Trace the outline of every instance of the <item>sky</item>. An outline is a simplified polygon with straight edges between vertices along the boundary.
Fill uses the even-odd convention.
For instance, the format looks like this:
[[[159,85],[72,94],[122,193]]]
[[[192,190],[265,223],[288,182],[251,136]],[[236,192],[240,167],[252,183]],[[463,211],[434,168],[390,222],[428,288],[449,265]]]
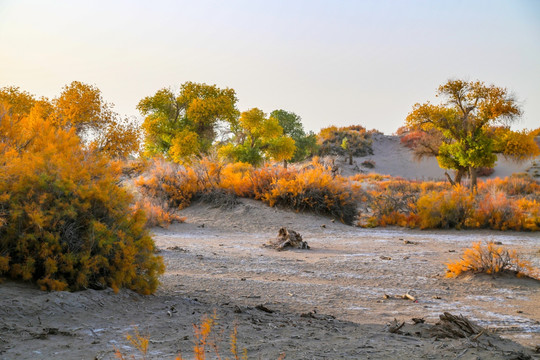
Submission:
[[[540,128],[540,1],[510,0],[415,0],[333,0],[268,0],[126,1],[0,0],[0,87],[17,86],[35,95],[53,98],[61,93],[62,87],[76,80],[98,86],[105,100],[115,104],[115,111],[123,115],[141,117],[136,108],[138,101],[162,88],[178,89],[183,82],[191,81],[233,88],[239,100],[238,108],[242,111],[257,107],[268,113],[276,109],[292,111],[301,116],[305,128],[316,132],[330,125],[345,126],[357,124],[391,134],[399,128],[415,103],[434,101],[437,87],[450,79],[478,80],[506,88],[516,96],[525,113],[514,129]]]

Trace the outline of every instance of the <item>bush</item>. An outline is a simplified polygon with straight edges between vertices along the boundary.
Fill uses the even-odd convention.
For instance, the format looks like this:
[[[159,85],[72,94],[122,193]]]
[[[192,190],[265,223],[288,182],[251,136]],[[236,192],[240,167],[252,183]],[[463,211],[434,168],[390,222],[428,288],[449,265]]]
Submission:
[[[321,214],[326,214],[337,218],[346,224],[352,224],[357,216],[357,203],[359,199],[359,188],[357,189],[346,179],[340,176],[334,177],[328,169],[317,163],[314,163],[313,167],[277,179],[272,183],[272,187],[263,197],[263,201],[267,202],[271,206],[278,205],[288,207],[300,211],[309,210]]]
[[[465,250],[460,261],[447,264],[448,269],[446,275],[448,277],[456,277],[464,273],[484,273],[494,275],[506,272],[510,272],[514,273],[518,276],[526,276],[533,277],[536,270],[527,262],[523,260],[517,255],[516,251],[511,251],[492,242],[483,245],[479,242],[475,242],[471,248]]]
[[[205,159],[191,167],[182,167],[158,162],[151,172],[136,181],[143,195],[149,199],[160,199],[173,207],[180,209],[189,205],[194,197],[220,207],[230,207],[235,205],[237,196],[261,200],[271,206],[280,206],[300,211],[308,211],[332,216],[348,224],[352,224],[357,214],[357,204],[359,197],[358,185],[340,176],[333,176],[330,170],[315,160],[310,167],[301,170],[293,169],[286,169],[281,166],[268,166],[257,168],[245,163],[221,164]]]
[[[366,160],[361,163],[361,164],[363,167],[370,168],[370,169],[375,168],[375,163],[376,165],[375,161],[371,160]]]
[[[332,126],[321,130],[317,137],[318,145],[320,146],[319,153],[321,156],[332,155],[345,155],[360,156],[373,155],[371,132],[366,131],[364,127],[358,125],[339,128]],[[347,148],[341,146],[346,138]]]
[[[474,198],[466,188],[459,186],[454,189],[448,191],[438,192],[430,192],[420,197],[417,203],[417,209],[420,221],[420,227],[424,229],[427,228],[463,228],[467,224],[467,220],[473,215],[474,205]]]
[[[194,195],[201,189],[201,185],[196,173],[192,168],[167,162],[161,159],[155,159],[149,171],[134,182],[139,188],[143,196],[167,204],[168,208],[181,209],[189,206]]]
[[[148,228],[159,226],[159,227],[166,228],[175,221],[181,223],[185,221],[185,219],[177,214],[175,209],[173,209],[165,205],[157,203],[151,199],[145,198],[136,202],[134,206],[135,211],[142,210],[146,215],[146,220],[145,227]]]
[[[158,276],[164,269],[162,259],[154,254],[155,249],[153,241],[144,228],[145,216],[142,211],[131,211],[130,206],[133,197],[118,185],[121,172],[119,164],[110,162],[105,158],[82,149],[79,139],[73,131],[66,131],[56,128],[48,122],[32,114],[16,124],[16,128],[0,128],[0,211],[2,219],[0,223],[0,273],[15,279],[35,281],[44,290],[76,290],[88,288],[103,288],[109,286],[116,290],[122,286],[145,294],[153,292],[158,284]],[[0,120],[0,124],[9,127],[12,122]]]

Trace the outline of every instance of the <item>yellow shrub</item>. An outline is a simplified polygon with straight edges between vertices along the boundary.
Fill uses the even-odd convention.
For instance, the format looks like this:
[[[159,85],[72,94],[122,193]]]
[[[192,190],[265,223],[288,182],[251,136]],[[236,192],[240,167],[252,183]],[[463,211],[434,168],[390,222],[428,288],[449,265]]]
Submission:
[[[166,162],[163,160],[155,159],[148,173],[136,180],[135,183],[139,188],[144,196],[164,202],[170,207],[180,209],[189,206],[193,197],[201,188],[197,175],[192,168]]]
[[[515,272],[518,276],[535,276],[536,271],[528,262],[521,259],[514,250],[509,250],[492,242],[483,245],[479,242],[475,242],[471,248],[465,250],[460,261],[447,264],[447,277],[455,277],[467,272],[476,273],[483,273],[495,275],[507,271]]]
[[[309,210],[317,213],[330,215],[347,224],[352,224],[357,216],[357,203],[359,199],[360,190],[358,185],[355,185],[346,179],[340,176],[333,176],[330,170],[315,162],[312,167],[294,173],[290,172],[285,176],[279,177],[271,184],[271,188],[261,198],[271,206],[279,205],[289,207],[299,211]]]
[[[454,189],[440,192],[430,192],[422,196],[418,199],[417,206],[418,215],[420,219],[420,227],[424,229],[429,228],[462,228],[467,225],[467,220],[471,218],[474,210],[474,198],[466,188],[459,186]]]
[[[119,185],[120,167],[106,158],[83,149],[73,130],[67,131],[57,128],[47,121],[37,116],[29,116],[20,121],[11,129],[0,128],[0,211],[4,220],[0,226],[0,273],[16,279],[31,280],[37,283],[44,289],[55,290],[111,287],[115,289],[125,287],[144,293],[154,292],[158,284],[158,275],[163,272],[162,259],[154,254],[154,242],[144,229],[145,217],[143,212],[130,210],[131,196]],[[3,125],[10,124],[5,118],[0,120]]]

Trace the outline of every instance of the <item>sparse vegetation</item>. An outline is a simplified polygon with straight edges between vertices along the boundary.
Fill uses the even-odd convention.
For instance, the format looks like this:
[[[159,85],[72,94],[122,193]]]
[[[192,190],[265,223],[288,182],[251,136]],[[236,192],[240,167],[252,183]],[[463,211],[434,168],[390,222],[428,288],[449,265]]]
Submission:
[[[222,359],[221,350],[219,347],[219,340],[215,330],[218,325],[217,316],[215,313],[211,316],[203,315],[200,324],[193,324],[194,336],[194,343],[193,352],[195,360],[203,360],[207,359],[208,353],[214,353],[214,358],[218,359]],[[115,356],[120,360],[137,359],[137,355],[142,360],[146,360],[148,353],[150,340],[148,336],[141,335],[136,327],[133,334],[128,333],[126,337],[129,342],[136,350],[137,354],[128,355],[115,348]],[[238,332],[235,324],[230,334],[230,352],[233,360],[248,360],[247,348],[243,348],[241,351],[238,347]],[[185,358],[180,354],[175,357],[175,360],[182,360]],[[284,354],[278,359],[285,359]]]
[[[480,242],[475,242],[471,248],[465,250],[460,261],[453,263],[448,263],[447,277],[455,277],[467,273],[483,273],[493,275],[505,273],[513,273],[520,277],[526,276],[531,277],[538,276],[538,270],[534,269],[529,263],[521,258],[515,250],[510,250],[493,242],[489,242],[485,245]]]

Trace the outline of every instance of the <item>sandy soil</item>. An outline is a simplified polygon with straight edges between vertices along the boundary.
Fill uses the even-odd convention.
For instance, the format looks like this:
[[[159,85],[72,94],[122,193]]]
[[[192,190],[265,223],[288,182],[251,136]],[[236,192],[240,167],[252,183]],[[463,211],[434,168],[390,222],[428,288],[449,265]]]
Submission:
[[[540,267],[540,235],[533,233],[509,233],[481,231],[416,231],[405,229],[363,229],[346,226],[323,217],[274,209],[252,200],[242,200],[241,204],[232,209],[216,209],[204,204],[196,204],[184,210],[187,222],[164,229],[154,229],[156,243],[168,267],[156,295],[143,296],[124,290],[115,295],[111,290],[45,293],[28,284],[9,282],[0,285],[0,359],[113,359],[115,347],[127,354],[138,354],[125,337],[136,329],[150,338],[150,359],[173,359],[179,352],[187,359],[193,358],[193,324],[199,323],[204,315],[216,314],[219,324],[214,333],[223,355],[230,358],[228,337],[235,324],[238,328],[239,346],[248,350],[249,359],[277,359],[282,354],[291,359],[522,359],[528,356],[540,358],[533,348],[540,345],[540,284],[534,281],[512,278],[471,277],[457,280],[444,278],[445,262],[457,260],[463,248],[469,247],[473,241],[499,241],[520,251],[536,266]],[[349,166],[338,158],[343,175],[350,175],[357,171],[374,172],[413,179],[440,179],[445,176],[434,158],[415,163],[410,152],[401,146],[397,137],[377,135],[374,144],[375,155],[355,159],[356,164]],[[444,311],[464,315],[492,331],[476,339],[437,340],[425,335],[430,325],[411,325],[411,318],[425,318],[427,324],[433,324]],[[262,247],[263,243],[275,237],[281,226],[300,232],[313,249],[280,252]],[[516,164],[500,159],[492,178],[525,171],[532,163]],[[390,334],[385,326],[395,318],[408,323],[399,334]],[[377,166],[372,171],[359,166],[366,159],[374,160]],[[415,296],[415,302],[398,298],[406,292]]]
[[[342,174],[348,176],[360,171],[368,173],[376,173],[418,180],[445,180],[444,174],[445,170],[440,168],[436,158],[428,158],[421,161],[415,161],[411,151],[401,145],[399,137],[379,134],[374,134],[373,149],[374,155],[364,157],[354,158],[354,166],[349,166],[344,159],[339,159],[339,164],[342,170]],[[530,160],[520,163],[505,159],[502,155],[497,160],[494,173],[487,178],[493,178],[498,177],[502,178],[517,173],[529,172],[533,176],[533,164],[540,164],[540,157],[536,159]],[[366,160],[373,160],[377,165],[372,169],[362,168],[361,163]]]
[[[517,249],[540,267],[539,234],[460,231],[415,231],[403,229],[364,229],[349,227],[319,216],[272,209],[252,200],[242,200],[242,204],[228,210],[212,208],[205,204],[196,204],[184,210],[188,222],[165,229],[154,229],[155,239],[168,267],[156,295],[142,296],[123,290],[118,295],[109,290],[47,293],[25,284],[8,282],[0,286],[0,359],[113,359],[115,347],[128,354],[136,353],[124,336],[136,327],[151,338],[149,359],[172,359],[179,351],[188,359],[193,357],[193,323],[199,323],[203,315],[216,312],[220,326],[216,329],[223,355],[229,356],[228,335],[235,323],[238,327],[239,346],[247,349],[250,359],[276,359],[284,352],[287,359],[395,359],[399,358],[450,359],[508,359],[523,355],[535,356],[533,348],[540,344],[540,286],[538,282],[513,278],[472,277],[458,280],[444,278],[444,262],[457,259],[462,249],[479,240],[494,240]],[[439,340],[421,337],[423,325],[408,325],[402,329],[405,334],[391,334],[384,327],[395,318],[410,323],[412,317],[424,317],[428,323],[434,323],[443,311],[464,315],[493,331],[495,335],[483,335],[477,340]],[[260,246],[275,236],[280,226],[286,226],[301,233],[313,249],[278,252]],[[415,296],[417,302],[385,296],[402,295],[408,292]],[[272,313],[256,309],[260,304]]]

